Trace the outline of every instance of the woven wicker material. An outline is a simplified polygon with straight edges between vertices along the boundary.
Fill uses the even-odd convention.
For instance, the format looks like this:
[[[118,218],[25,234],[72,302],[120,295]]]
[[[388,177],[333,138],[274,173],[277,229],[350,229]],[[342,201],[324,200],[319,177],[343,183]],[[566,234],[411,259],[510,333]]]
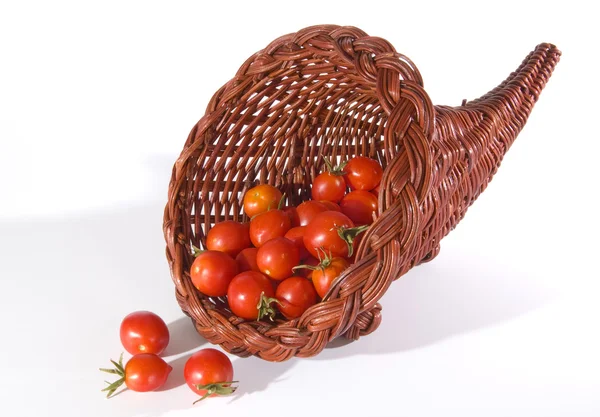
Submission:
[[[526,122],[532,108],[559,59],[561,53],[551,44],[540,44],[503,83],[479,99],[463,103],[460,107],[432,106],[416,66],[384,39],[369,36],[355,27],[315,26],[281,37],[251,57],[241,66],[236,75],[213,96],[203,117],[192,130],[173,169],[164,221],[167,255],[180,307],[192,318],[200,335],[230,352],[241,356],[256,355],[269,361],[283,361],[295,356],[306,357],[318,354],[330,340],[342,335],[354,340],[377,329],[382,317],[378,301],[394,280],[419,263],[433,259],[439,251],[441,239],[461,220],[469,207],[490,182],[506,152]],[[338,279],[323,301],[307,310],[298,320],[275,322],[247,322],[232,315],[223,300],[204,297],[192,285],[188,271],[193,260],[191,244],[202,247],[205,234],[213,223],[227,219],[245,221],[241,204],[244,192],[258,183],[272,183],[288,195],[291,205],[310,198],[310,182],[324,168],[323,156],[337,160],[363,154],[380,160],[385,169],[380,192],[378,218],[366,233],[358,250],[357,262]]]

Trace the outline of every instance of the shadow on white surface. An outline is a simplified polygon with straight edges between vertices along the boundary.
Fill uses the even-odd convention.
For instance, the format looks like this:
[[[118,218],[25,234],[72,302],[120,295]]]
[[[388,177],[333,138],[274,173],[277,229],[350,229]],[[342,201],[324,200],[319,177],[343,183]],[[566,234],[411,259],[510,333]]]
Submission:
[[[546,288],[539,288],[528,272],[514,270],[508,274],[506,265],[496,265],[485,259],[469,259],[466,253],[455,253],[452,259],[442,255],[431,263],[417,267],[395,282],[382,299],[382,325],[373,333],[353,343],[342,337],[331,342],[327,348],[314,359],[319,360],[330,360],[352,355],[393,353],[422,348],[462,334],[483,329],[509,321],[540,307],[553,298]]]
[[[240,381],[239,386],[231,400],[231,402],[237,401],[246,395],[266,390],[271,385],[287,379],[283,375],[294,366],[297,360],[295,358],[285,362],[279,363],[268,362],[256,357],[250,357],[248,358],[239,359],[234,362],[234,378]]]
[[[182,316],[167,325],[169,330],[170,338],[169,343],[163,355],[167,357],[181,354],[198,348],[207,343],[207,341],[197,332],[191,319],[187,316]]]
[[[24,298],[37,309],[25,311],[18,322],[8,323],[5,330],[22,340],[18,348],[8,352],[14,363],[25,363],[19,372],[31,372],[35,369],[44,369],[39,378],[49,381],[57,370],[47,367],[57,357],[68,357],[72,359],[61,372],[86,373],[90,381],[98,381],[98,385],[87,387],[82,395],[104,415],[123,416],[145,415],[154,416],[192,406],[193,392],[183,388],[183,368],[192,351],[207,342],[195,330],[189,318],[180,317],[169,324],[172,339],[165,356],[181,356],[167,360],[174,369],[167,385],[151,396],[123,394],[106,402],[99,391],[103,379],[96,369],[121,351],[117,330],[121,317],[135,309],[149,309],[160,315],[170,311],[180,316],[164,253],[164,242],[161,225],[171,160],[153,161],[151,172],[162,180],[149,200],[134,205],[56,218],[0,222],[0,251],[10,262],[0,263],[0,276],[14,279],[4,279],[0,300],[8,311],[23,311],[21,304]],[[350,344],[341,337],[312,360],[323,361],[339,359],[353,355],[379,355],[419,349],[456,336],[506,322],[543,305],[549,297],[542,288],[536,288],[527,271],[515,270],[507,274],[507,265],[493,265],[490,260],[469,258],[466,250],[445,254],[443,247],[441,255],[431,263],[414,269],[393,284],[381,301],[383,324],[372,334]],[[235,402],[285,379],[285,375],[300,359],[295,359],[282,363],[271,363],[255,358],[235,359],[235,378],[241,381],[237,394],[226,401]],[[58,340],[63,342],[49,345],[41,353],[35,348],[40,340]],[[37,311],[42,311],[53,324],[39,327]],[[69,415],[64,404],[60,404],[62,415]],[[16,388],[27,393],[27,385]],[[57,401],[47,398],[49,406]]]

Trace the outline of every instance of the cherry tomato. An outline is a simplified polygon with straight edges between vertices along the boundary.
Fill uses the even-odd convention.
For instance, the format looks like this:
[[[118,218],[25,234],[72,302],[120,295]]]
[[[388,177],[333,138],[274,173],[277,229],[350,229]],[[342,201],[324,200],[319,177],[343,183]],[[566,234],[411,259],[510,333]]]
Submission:
[[[274,290],[270,280],[266,276],[261,273],[253,271],[248,271],[238,274],[231,282],[227,294],[230,310],[237,316],[249,320],[258,320],[267,314],[274,314],[270,306],[263,307],[262,302],[264,298],[272,298],[274,295]],[[259,306],[259,301],[264,309],[269,311],[263,311]]]
[[[256,248],[246,248],[239,253],[236,258],[236,261],[238,265],[238,271],[243,272],[251,270],[253,271],[260,272],[256,260],[258,249]]]
[[[372,191],[371,189],[371,193],[377,197],[379,197],[380,189],[381,184],[378,184],[377,187],[375,187]]]
[[[168,328],[164,321],[157,315],[148,311],[136,311],[126,316],[123,320],[120,327],[120,336],[121,342],[126,351],[133,355],[140,353],[150,353],[160,355],[165,349],[169,343],[170,337]]]
[[[276,291],[276,298],[279,302],[278,307],[282,314],[288,319],[292,319],[300,317],[308,308],[316,303],[317,299],[317,294],[313,285],[310,281],[305,278],[299,277],[292,277],[286,279],[280,283]]]
[[[377,213],[378,203],[377,197],[368,191],[356,190],[347,194],[340,203],[341,211],[351,219],[355,224],[360,225],[369,224],[373,223],[373,216]]]
[[[298,265],[300,260],[299,253],[295,243],[283,237],[270,240],[260,247],[257,254],[257,264],[261,272],[272,279],[280,281],[293,275],[292,268]]]
[[[353,190],[362,190],[369,191],[377,187],[381,180],[384,171],[378,161],[367,157],[358,156],[351,159],[347,164],[344,169],[346,173],[345,177],[349,187]]]
[[[327,171],[318,175],[314,180],[312,184],[311,194],[313,200],[324,200],[338,203],[343,197],[346,191],[346,181],[341,173],[334,173]]]
[[[279,203],[282,198],[282,194],[276,187],[266,184],[260,184],[247,191],[244,197],[243,204],[245,213],[251,218],[261,213],[268,211],[268,210],[277,208]]]
[[[296,246],[299,252],[299,256],[301,261],[309,257],[309,253],[304,245],[303,239],[304,233],[306,226],[299,226],[297,227],[293,227],[283,236],[287,239],[293,242]]]
[[[309,268],[296,268],[298,269],[294,269],[294,275],[306,278],[310,278],[312,274],[313,270]],[[315,258],[311,255],[309,255],[309,256],[306,260],[302,262],[302,265],[311,266],[316,266],[320,264],[320,261],[316,258]]]
[[[310,200],[300,204],[297,208],[297,212],[299,219],[299,225],[304,226],[308,225],[317,214],[324,212],[328,210],[327,206],[320,202],[312,200]]]
[[[115,367],[114,369],[99,368],[100,370],[109,373],[118,375],[120,379],[108,385],[103,391],[107,393],[107,397],[111,397],[114,392],[124,383],[127,387],[133,391],[142,392],[152,391],[164,385],[173,368],[161,358],[154,354],[146,353],[141,353],[133,356],[123,368],[123,355],[121,355],[119,362],[111,361]]]
[[[339,257],[334,257],[322,262],[322,268],[318,268],[312,271],[312,281],[318,295],[323,298],[330,288],[332,283],[343,271],[349,267],[349,263],[346,259]]]
[[[207,348],[195,352],[187,361],[184,368],[184,377],[187,384],[191,390],[202,397],[197,401],[203,400],[204,398],[231,394],[238,388],[232,386],[234,373],[233,366],[230,360],[224,353],[212,348]]]
[[[202,293],[208,296],[215,297],[225,296],[230,282],[238,272],[238,266],[235,260],[228,254],[221,252],[208,250],[201,252],[194,261],[191,267],[190,275],[193,285]]]
[[[281,210],[285,212],[290,218],[291,223],[291,227],[296,227],[300,225],[300,222],[296,207],[290,206],[286,206],[281,209]]]
[[[268,241],[275,238],[284,236],[291,227],[290,217],[281,210],[271,210],[260,214],[253,218],[250,223],[250,238],[255,247],[259,247]]]
[[[322,203],[327,209],[327,211],[336,211],[341,212],[341,209],[339,204],[329,201],[325,201],[323,200],[318,202]]]
[[[234,257],[242,250],[251,246],[249,234],[249,223],[240,223],[229,220],[215,224],[209,231],[206,237],[206,246],[208,250],[224,252],[233,257]]]
[[[327,211],[317,215],[306,228],[304,236],[304,243],[306,248],[314,257],[318,258],[322,256],[321,247],[327,255],[344,257],[351,256],[351,251],[353,250],[352,243],[355,236],[366,229],[366,225],[360,228],[354,228],[354,223],[347,216],[342,213],[333,211]]]

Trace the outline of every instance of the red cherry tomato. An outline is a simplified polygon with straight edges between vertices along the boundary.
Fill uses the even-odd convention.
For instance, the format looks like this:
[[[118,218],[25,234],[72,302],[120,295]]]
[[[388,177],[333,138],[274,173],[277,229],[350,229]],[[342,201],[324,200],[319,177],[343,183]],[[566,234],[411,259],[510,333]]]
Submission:
[[[240,251],[251,246],[249,234],[249,224],[245,223],[240,223],[228,220],[215,224],[209,231],[206,238],[206,246],[208,250],[224,252],[233,257],[235,257]]]
[[[291,222],[289,216],[281,210],[271,210],[260,214],[253,218],[250,223],[250,238],[254,246],[259,247],[268,241],[275,238],[284,236],[287,231],[291,228]]]
[[[327,209],[327,211],[336,211],[341,212],[341,209],[339,204],[329,201],[323,201],[325,200],[319,201],[319,202],[325,205]]]
[[[323,267],[312,271],[312,282],[318,294],[322,299],[330,288],[332,283],[343,271],[349,267],[349,263],[346,259],[339,257],[334,257],[322,263]]]
[[[297,208],[297,212],[299,219],[299,225],[304,226],[308,225],[316,215],[322,212],[328,211],[327,206],[321,202],[310,200],[300,204]]]
[[[384,171],[378,161],[367,157],[358,156],[349,160],[344,169],[346,173],[345,177],[349,187],[353,190],[362,190],[369,191],[377,187],[381,180]]]
[[[252,270],[253,271],[260,272],[257,265],[256,258],[258,250],[257,248],[246,248],[239,253],[236,258],[236,261],[238,265],[238,271],[243,272]]]
[[[296,207],[291,206],[287,206],[280,209],[283,211],[290,217],[291,225],[291,227],[296,227],[300,225],[300,221],[298,215]]]
[[[373,223],[373,216],[377,214],[378,204],[377,197],[368,191],[356,190],[347,194],[340,203],[341,211],[351,219],[355,224],[360,225],[369,224]]]
[[[238,266],[235,260],[226,253],[208,250],[200,253],[194,261],[191,267],[190,275],[193,285],[202,293],[208,296],[215,297],[225,296],[230,282],[238,272]]]
[[[215,349],[207,348],[195,352],[187,361],[184,368],[184,377],[187,384],[191,390],[202,397],[197,401],[203,400],[204,398],[232,394],[237,388],[232,386],[234,373],[233,366],[229,358],[223,353]]]
[[[294,275],[306,278],[310,278],[312,274],[312,269],[308,268],[296,268],[298,269],[294,269]],[[316,258],[315,258],[311,255],[309,255],[309,256],[306,260],[302,262],[302,265],[312,266],[316,266],[320,264],[320,261]]]
[[[262,297],[271,298],[274,296],[274,290],[270,280],[266,276],[261,273],[253,271],[247,271],[239,274],[231,281],[227,294],[229,306],[231,310],[236,316],[249,320],[259,320],[265,314],[270,314],[270,311],[264,312],[258,307]]]
[[[261,272],[272,279],[280,281],[293,275],[292,268],[298,265],[300,261],[299,252],[295,243],[288,239],[283,237],[270,240],[260,247],[257,254],[257,264]]]
[[[127,387],[133,391],[142,392],[152,391],[164,385],[172,369],[173,368],[161,358],[154,354],[146,353],[135,354],[123,367],[122,354],[119,362],[111,361],[115,367],[114,369],[101,368],[100,370],[109,373],[118,375],[120,379],[108,385],[103,391],[107,393],[107,397],[111,397],[114,392],[124,383]]]
[[[324,249],[325,253],[334,256],[345,257],[349,256],[349,250],[351,246],[348,241],[353,242],[353,235],[356,235],[359,230],[364,230],[364,228],[358,229],[354,229],[354,224],[347,216],[342,213],[333,211],[327,211],[317,215],[306,228],[304,236],[304,243],[306,248],[314,257],[318,258],[324,254],[320,249]],[[341,237],[340,233],[345,236],[346,240]]]
[[[279,203],[282,198],[282,194],[276,187],[266,184],[261,184],[252,188],[245,193],[243,204],[245,213],[251,218],[261,213],[268,211],[268,210],[277,208]]]
[[[160,355],[168,345],[170,337],[168,328],[164,321],[157,315],[148,311],[136,311],[126,316],[123,320],[120,327],[120,336],[121,342],[126,351],[133,355],[140,353],[150,353]]]
[[[300,317],[308,308],[316,303],[317,295],[313,284],[305,278],[299,277],[292,277],[286,279],[279,284],[276,293],[276,298],[279,302],[278,307],[282,314],[288,319],[292,319]]]
[[[283,236],[287,239],[293,242],[296,246],[299,252],[299,256],[301,261],[309,257],[309,253],[306,249],[304,245],[303,239],[304,233],[306,226],[300,226],[296,227],[293,227]]]
[[[318,175],[313,182],[311,191],[312,199],[317,201],[322,200],[338,202],[342,199],[346,191],[346,182],[342,174],[326,171]]]

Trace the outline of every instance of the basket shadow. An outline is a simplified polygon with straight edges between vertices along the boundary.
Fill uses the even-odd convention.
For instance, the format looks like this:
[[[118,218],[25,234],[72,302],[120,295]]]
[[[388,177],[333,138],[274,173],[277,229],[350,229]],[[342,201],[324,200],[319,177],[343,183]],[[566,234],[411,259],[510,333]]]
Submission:
[[[163,355],[164,356],[169,356],[178,355],[198,348],[207,343],[207,342],[196,330],[191,318],[183,316],[166,325],[168,326],[170,337],[170,341]]]
[[[287,378],[282,376],[295,365],[297,359],[293,358],[284,362],[269,362],[256,357],[249,357],[247,358],[240,358],[233,363],[234,369],[234,379],[240,381],[237,390],[229,402],[234,402],[247,395],[265,390],[272,384],[282,381]]]
[[[515,270],[510,274],[506,273],[507,267],[495,268],[492,260],[467,258],[467,254],[456,253],[451,256],[441,256],[433,262],[415,268],[394,283],[381,300],[382,310],[382,324],[374,333],[352,342],[342,337],[335,339],[314,359],[319,360],[337,359],[353,355],[394,353],[422,348],[461,335],[505,322],[532,311],[547,303],[552,297],[547,288],[537,288],[526,272]]]

